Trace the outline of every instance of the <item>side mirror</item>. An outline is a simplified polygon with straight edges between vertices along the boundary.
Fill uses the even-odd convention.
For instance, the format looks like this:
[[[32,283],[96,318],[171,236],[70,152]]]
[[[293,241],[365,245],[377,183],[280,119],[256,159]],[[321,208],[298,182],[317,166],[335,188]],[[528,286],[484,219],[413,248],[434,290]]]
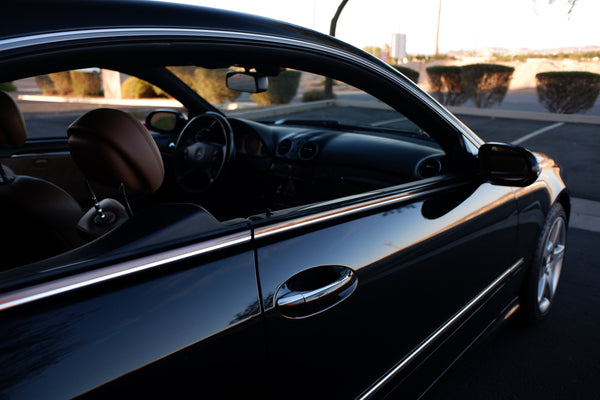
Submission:
[[[268,88],[268,80],[266,75],[256,72],[228,71],[226,77],[226,84],[228,88],[233,90],[250,93],[258,93],[266,91]]]
[[[534,155],[529,151],[521,147],[509,144],[495,143],[486,143],[479,148],[478,158],[481,172],[484,179],[493,184],[504,186],[518,186],[522,187],[527,186],[534,182],[541,172],[539,164]]]
[[[145,124],[148,129],[161,133],[177,133],[181,131],[187,120],[183,114],[174,110],[157,110],[149,113],[145,120]]]

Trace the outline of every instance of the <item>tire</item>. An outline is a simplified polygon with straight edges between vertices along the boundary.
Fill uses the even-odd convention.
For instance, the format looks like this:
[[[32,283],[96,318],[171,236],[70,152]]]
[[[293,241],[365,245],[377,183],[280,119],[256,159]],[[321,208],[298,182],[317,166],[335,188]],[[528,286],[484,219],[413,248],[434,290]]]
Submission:
[[[545,319],[550,313],[555,297],[557,287],[562,269],[566,247],[567,229],[567,219],[563,206],[557,203],[551,208],[538,241],[531,265],[526,276],[521,296],[521,314],[523,322],[529,325],[533,325]]]

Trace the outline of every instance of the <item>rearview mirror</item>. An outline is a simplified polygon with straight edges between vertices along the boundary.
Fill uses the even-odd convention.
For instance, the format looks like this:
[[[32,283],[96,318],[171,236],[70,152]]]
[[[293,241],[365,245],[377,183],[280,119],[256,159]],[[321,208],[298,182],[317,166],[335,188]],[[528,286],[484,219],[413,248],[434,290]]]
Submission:
[[[228,88],[233,90],[250,93],[258,93],[266,91],[268,88],[268,80],[266,75],[256,72],[228,71],[226,77],[226,84]]]
[[[540,166],[535,156],[529,151],[521,147],[509,144],[495,143],[486,143],[479,148],[478,158],[482,175],[485,180],[493,184],[505,186],[527,186],[535,181],[539,175],[540,171]]]

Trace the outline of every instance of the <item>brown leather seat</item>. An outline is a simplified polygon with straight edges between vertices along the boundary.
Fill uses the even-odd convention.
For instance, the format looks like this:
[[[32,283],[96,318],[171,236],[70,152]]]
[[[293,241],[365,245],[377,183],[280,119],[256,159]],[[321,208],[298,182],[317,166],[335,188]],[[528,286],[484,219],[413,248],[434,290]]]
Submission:
[[[17,175],[7,167],[0,164],[0,252],[0,269],[6,269],[50,257],[78,246],[83,243],[76,230],[76,226],[83,213],[78,203],[65,191],[52,183],[33,177]],[[26,139],[26,129],[23,117],[16,103],[7,93],[0,91],[0,146],[17,148],[22,146]]]
[[[88,179],[113,187],[123,186],[128,192],[143,193],[152,193],[161,186],[164,176],[164,168],[160,151],[147,129],[132,115],[116,109],[100,108],[88,112],[72,123],[67,130],[69,148],[73,159]],[[79,224],[80,231],[89,237],[97,237],[113,229],[127,219],[123,206],[115,199],[105,199],[95,204],[97,209],[91,209],[82,219]]]
[[[139,192],[152,192],[158,189],[163,182],[164,174],[164,168],[160,152],[149,132],[136,118],[129,114],[116,109],[100,108],[88,112],[72,123],[68,128],[68,142],[72,157],[86,177],[110,186],[117,186],[122,183],[129,190]]]

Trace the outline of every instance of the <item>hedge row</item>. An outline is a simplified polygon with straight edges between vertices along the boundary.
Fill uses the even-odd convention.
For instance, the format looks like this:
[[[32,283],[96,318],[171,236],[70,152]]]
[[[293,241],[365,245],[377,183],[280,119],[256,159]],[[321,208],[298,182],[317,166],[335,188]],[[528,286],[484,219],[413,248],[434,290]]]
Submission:
[[[251,99],[257,104],[261,105],[284,104],[290,103],[292,99],[296,96],[302,72],[293,70],[281,70],[277,76],[268,76],[268,90],[264,92],[251,94]]]
[[[464,89],[463,81],[461,71],[461,67],[455,66],[434,66],[426,69],[430,82],[432,94],[433,94],[435,98],[443,104],[453,106],[465,103],[468,99]]]
[[[419,72],[411,68],[399,65],[392,65],[392,67],[396,69],[415,83],[418,83],[420,74]]]
[[[556,113],[564,113],[569,114],[584,111],[592,108],[600,92],[600,75],[595,73],[575,71],[566,71],[562,72],[545,72],[536,74],[536,83],[538,96],[538,100],[549,112]]]
[[[15,90],[17,89],[16,86],[12,83],[14,82],[4,82],[0,83],[0,90],[7,92],[17,91]]]
[[[463,104],[469,99],[473,100],[476,107],[487,108],[502,102],[508,90],[508,88],[515,68],[494,64],[473,64],[464,66],[434,66],[426,69],[431,85],[433,96],[444,105],[458,105]]]
[[[38,76],[35,79],[38,86],[44,95],[64,95],[87,96],[100,96],[103,94],[102,89],[102,81],[100,73],[95,71],[65,71],[61,72]]]
[[[122,83],[121,88],[121,94],[123,98],[139,99],[142,98],[149,98],[166,97],[165,92],[161,89],[147,82],[136,77],[129,77]]]
[[[170,67],[169,69],[202,97],[210,103],[221,103],[225,101],[234,101],[240,96],[241,92],[235,91],[227,88],[225,78],[226,74],[229,69],[224,68],[210,69],[192,66],[185,66],[181,67]]]
[[[490,107],[494,104],[501,104],[508,90],[508,88],[515,68],[502,65],[492,64],[473,64],[464,66],[461,70],[464,82],[466,95],[472,100],[477,108],[486,108]]]

